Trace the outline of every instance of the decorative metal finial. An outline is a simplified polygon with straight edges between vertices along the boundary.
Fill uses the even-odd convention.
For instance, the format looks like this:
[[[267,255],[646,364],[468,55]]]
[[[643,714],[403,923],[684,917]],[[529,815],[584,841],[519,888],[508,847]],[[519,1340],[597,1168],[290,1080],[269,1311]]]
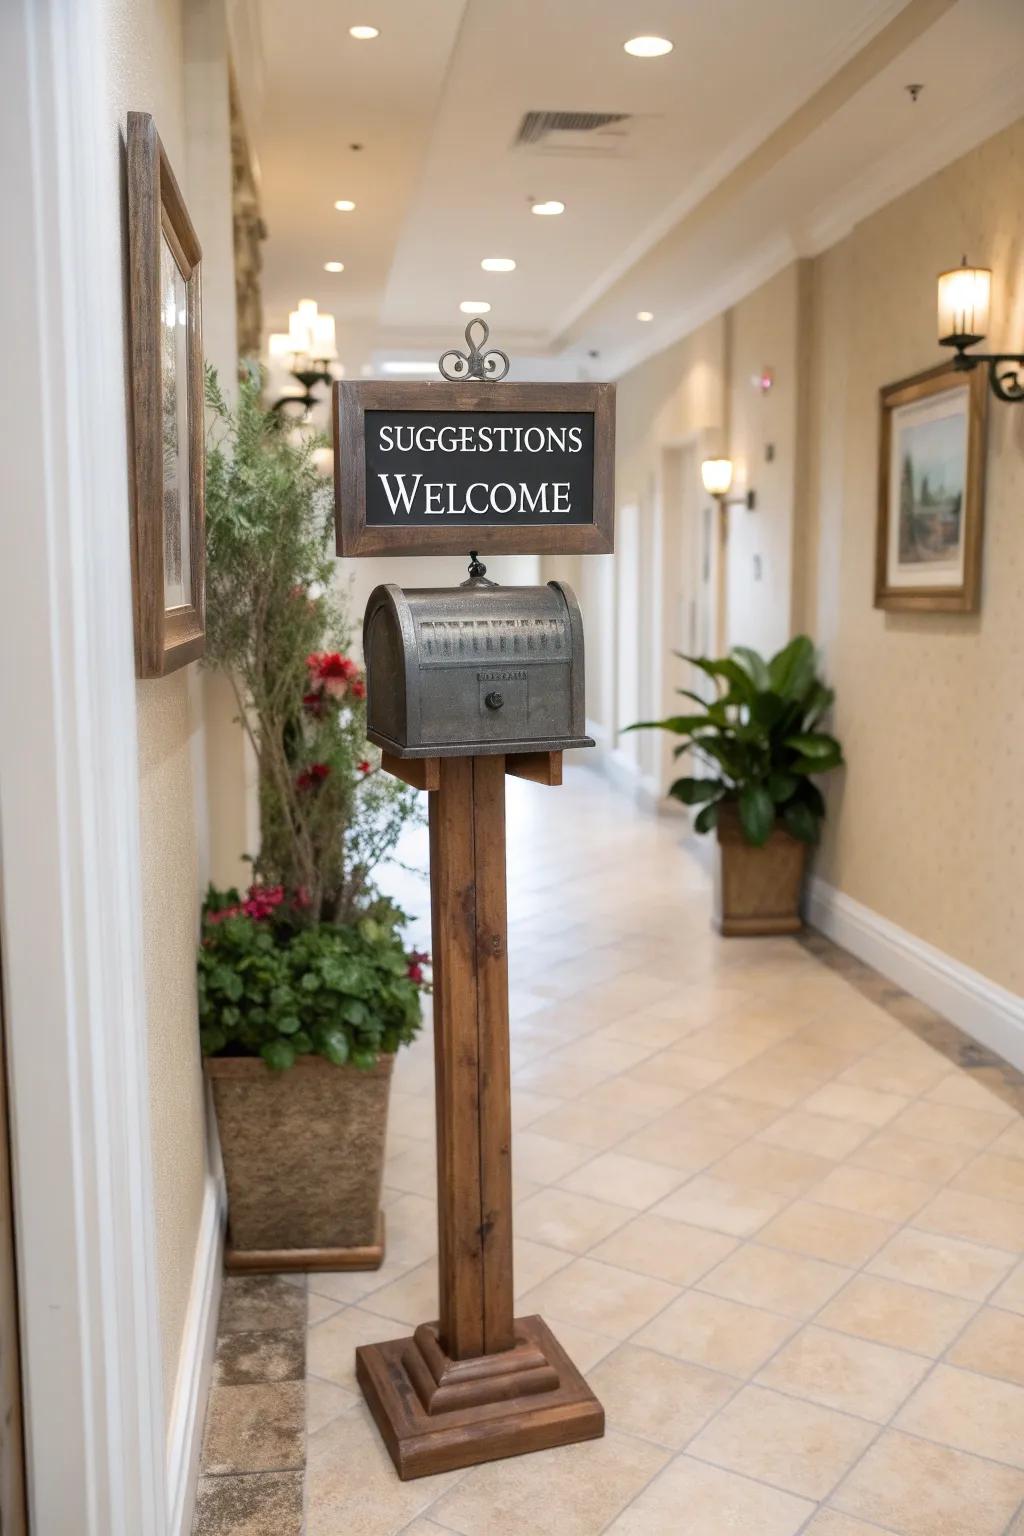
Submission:
[[[480,587],[493,588],[498,584],[486,577],[486,565],[480,560],[477,552],[471,550],[467,580],[461,584],[463,588],[470,587]]]
[[[447,349],[440,357],[438,363],[439,370],[444,378],[452,382],[476,379],[483,381],[498,382],[509,373],[510,363],[508,356],[499,349],[485,349],[489,336],[489,327],[485,321],[476,317],[466,325],[465,334],[468,352],[464,353],[455,348]],[[479,343],[474,342],[472,332],[478,325],[482,333]]]

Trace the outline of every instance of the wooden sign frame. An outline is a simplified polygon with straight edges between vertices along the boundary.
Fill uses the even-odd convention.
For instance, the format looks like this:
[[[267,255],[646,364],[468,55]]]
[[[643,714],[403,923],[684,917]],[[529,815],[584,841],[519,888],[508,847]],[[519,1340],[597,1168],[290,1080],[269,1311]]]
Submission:
[[[609,553],[613,551],[614,491],[615,385],[607,383],[511,384],[491,382],[341,381],[333,388],[337,554],[344,557],[463,554],[472,549],[481,553],[584,554]],[[593,521],[587,524],[549,523],[491,524],[467,522],[458,527],[445,522],[436,527],[408,524],[385,527],[366,524],[365,415],[367,411],[592,413],[594,418]]]

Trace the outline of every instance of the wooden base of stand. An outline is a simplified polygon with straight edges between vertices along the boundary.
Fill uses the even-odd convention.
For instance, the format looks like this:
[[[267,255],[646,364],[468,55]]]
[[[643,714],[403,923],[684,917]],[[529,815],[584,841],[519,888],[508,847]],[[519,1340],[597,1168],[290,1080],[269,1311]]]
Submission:
[[[385,1254],[385,1213],[379,1212],[378,1233],[375,1243],[361,1247],[299,1249],[237,1250],[228,1245],[225,1252],[224,1267],[227,1273],[269,1273],[347,1271],[361,1270],[370,1271],[380,1268]]]
[[[514,1348],[465,1360],[451,1360],[440,1347],[436,1323],[420,1325],[412,1336],[356,1349],[357,1379],[400,1477],[404,1480],[597,1437],[604,1433],[604,1410],[545,1322],[537,1315],[516,1319]]]

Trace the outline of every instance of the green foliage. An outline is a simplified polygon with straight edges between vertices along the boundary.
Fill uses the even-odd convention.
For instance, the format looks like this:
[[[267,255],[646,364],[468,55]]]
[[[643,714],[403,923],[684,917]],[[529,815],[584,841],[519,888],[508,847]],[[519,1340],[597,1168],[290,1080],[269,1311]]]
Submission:
[[[806,636],[798,636],[768,661],[748,647],[735,647],[727,658],[684,657],[715,683],[715,697],[706,701],[700,694],[681,688],[679,693],[700,706],[700,711],[656,721],[641,722],[627,729],[661,728],[684,738],[674,750],[676,757],[688,752],[711,772],[699,777],[680,777],[668,792],[687,806],[701,806],[693,824],[699,833],[715,828],[721,804],[736,803],[744,839],[753,846],[762,846],[779,822],[794,836],[807,843],[817,843],[826,802],[810,777],[839,767],[844,761],[838,741],[819,727],[835,696],[818,677],[813,642]]]
[[[253,372],[241,382],[237,407],[228,406],[212,369],[207,371],[206,400],[210,424],[206,468],[207,589],[207,663],[223,671],[236,693],[240,718],[250,737],[259,769],[260,846],[252,865],[259,880],[305,894],[309,921],[355,922],[373,896],[372,871],[394,849],[405,823],[415,814],[415,792],[375,770],[377,758],[365,739],[365,692],[359,667],[345,654],[351,637],[347,611],[334,586],[332,496],[314,461],[321,440],[295,432],[261,405],[259,377]]]
[[[347,928],[328,923],[306,924],[303,912],[282,901],[268,917],[251,916],[237,891],[217,892],[211,888],[206,899],[198,967],[201,1044],[204,1054],[259,1055],[274,1069],[288,1069],[299,1055],[316,1053],[339,1065],[372,1068],[381,1052],[389,1053],[413,1039],[420,1026],[419,994],[424,988],[421,955],[406,954],[398,932],[405,915],[384,905]]]

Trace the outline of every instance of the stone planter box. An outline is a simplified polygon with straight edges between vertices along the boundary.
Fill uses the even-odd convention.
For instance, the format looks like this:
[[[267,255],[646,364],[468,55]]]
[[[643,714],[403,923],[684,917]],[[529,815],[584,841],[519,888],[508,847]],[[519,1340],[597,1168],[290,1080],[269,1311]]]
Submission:
[[[720,806],[718,824],[719,857],[715,885],[715,926],[725,936],[777,935],[798,932],[802,926],[799,909],[808,846],[777,826],[762,848],[753,847],[744,840],[736,806],[729,804]]]
[[[382,1057],[373,1071],[339,1067],[318,1056],[304,1056],[285,1072],[274,1071],[258,1058],[212,1057],[203,1060],[216,1111],[228,1193],[228,1246],[225,1263],[229,1270],[255,1271],[373,1269],[380,1266],[384,1252],[384,1228],[380,1203],[393,1056]]]

